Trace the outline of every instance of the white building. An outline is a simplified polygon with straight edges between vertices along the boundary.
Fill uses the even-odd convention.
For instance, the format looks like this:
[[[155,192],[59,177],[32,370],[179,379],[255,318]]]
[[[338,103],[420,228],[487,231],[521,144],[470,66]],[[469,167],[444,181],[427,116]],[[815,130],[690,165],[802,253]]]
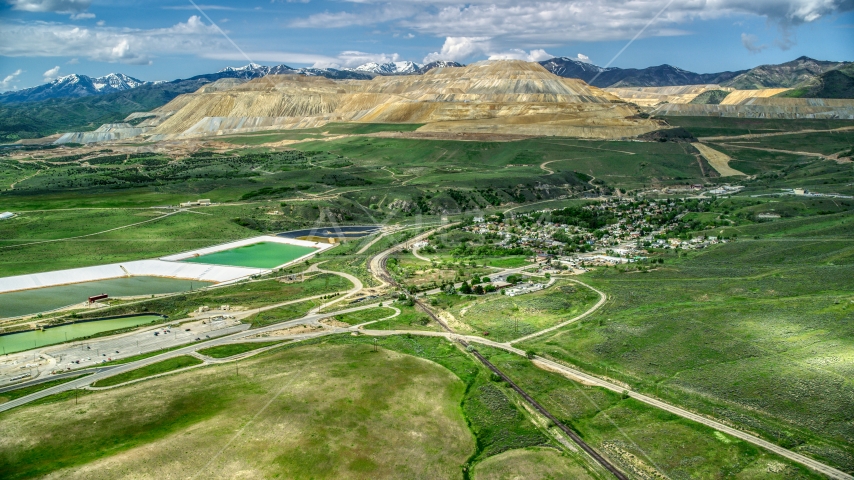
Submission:
[[[4,220],[13,218],[15,215],[11,212],[3,212],[5,213],[0,213],[0,220]]]
[[[519,285],[513,288],[507,289],[505,291],[505,295],[512,297],[515,296],[538,291],[543,290],[546,286],[545,284],[535,283],[537,284],[529,283],[527,284]]]

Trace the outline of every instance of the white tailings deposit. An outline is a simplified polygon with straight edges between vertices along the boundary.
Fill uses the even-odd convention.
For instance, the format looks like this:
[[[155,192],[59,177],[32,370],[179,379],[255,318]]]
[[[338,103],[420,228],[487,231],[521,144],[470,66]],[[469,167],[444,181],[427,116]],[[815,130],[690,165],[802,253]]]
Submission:
[[[313,248],[312,252],[273,268],[281,268],[308,258],[335,246],[332,244],[311,242],[272,236],[261,236],[191,251],[156,259],[142,260],[40,273],[0,278],[0,293],[34,289],[117,278],[138,276],[161,277],[221,283],[231,283],[256,275],[269,273],[273,269],[229,266],[182,262],[182,260],[208,254],[260,243],[279,243]]]

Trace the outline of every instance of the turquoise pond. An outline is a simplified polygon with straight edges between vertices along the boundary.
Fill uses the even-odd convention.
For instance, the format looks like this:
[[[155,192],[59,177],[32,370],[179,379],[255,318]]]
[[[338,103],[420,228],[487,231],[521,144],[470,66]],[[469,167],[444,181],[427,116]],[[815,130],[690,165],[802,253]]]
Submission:
[[[206,282],[158,277],[139,277],[120,278],[20,291],[0,294],[0,318],[21,316],[54,310],[60,308],[84,302],[91,296],[105,293],[113,297],[134,296],[182,292],[212,285]]]
[[[148,324],[162,319],[155,315],[143,315],[131,317],[110,319],[65,325],[43,330],[30,331],[0,336],[0,353],[8,354],[60,343],[90,336],[100,333]]]

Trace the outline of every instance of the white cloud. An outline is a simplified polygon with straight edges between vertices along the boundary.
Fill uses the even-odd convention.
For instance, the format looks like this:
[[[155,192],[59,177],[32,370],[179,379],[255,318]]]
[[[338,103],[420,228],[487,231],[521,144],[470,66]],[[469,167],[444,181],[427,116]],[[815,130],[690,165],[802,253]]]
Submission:
[[[0,83],[0,91],[6,91],[17,87],[13,87],[13,84],[17,82],[17,77],[23,73],[23,70],[19,69],[7,76]]]
[[[40,22],[24,23],[0,23],[0,55],[12,57],[24,56],[33,57],[77,56],[84,52],[89,60],[135,64],[150,64],[152,57],[160,53],[185,53],[214,51],[229,48],[221,38],[215,27],[206,24],[197,16],[192,16],[187,21],[167,28],[153,29],[122,29],[106,27],[88,28],[65,24]]]
[[[373,8],[369,8],[358,13],[346,12],[324,12],[311,15],[305,18],[295,19],[290,23],[290,27],[305,28],[337,28],[351,26],[359,26],[374,25],[390,21],[404,19],[418,13],[419,9],[415,6],[405,4],[405,2],[399,3],[389,3]]]
[[[758,53],[766,49],[767,49],[767,45],[759,45],[759,39],[756,35],[743,33],[741,35],[741,40],[743,45],[749,52],[754,53]]]
[[[581,53],[578,53],[577,56],[576,60],[577,60],[584,63],[591,63],[590,59],[588,56]]]
[[[444,60],[457,61],[464,60],[476,54],[481,54],[490,49],[490,37],[471,37],[461,36],[459,37],[447,37],[440,52],[433,52],[429,54],[423,59],[423,63],[429,63],[440,60]]]
[[[542,49],[532,50],[528,53],[520,49],[512,49],[507,51],[494,53],[489,54],[489,60],[504,60],[509,59],[524,60],[530,62],[537,62],[550,59],[556,56],[549,54]]]
[[[31,12],[51,12],[65,14],[73,14],[83,12],[88,9],[91,4],[91,0],[7,0],[7,3],[11,4],[13,9]]]
[[[56,66],[44,72],[43,76],[45,82],[49,82],[55,80],[58,76],[60,70],[60,66]]]
[[[71,15],[69,19],[74,20],[91,19],[96,17],[96,15],[95,14],[87,12],[83,13],[80,13]]]
[[[752,17],[763,18],[786,29],[832,15],[854,10],[854,0],[532,0],[394,0],[350,0],[350,4],[358,4],[345,11],[320,13],[291,22],[292,27],[321,28],[335,28],[349,26],[373,26],[385,23],[440,38],[485,38],[500,53],[513,48],[538,49],[571,42],[630,40],[666,6],[663,12],[643,33],[643,37],[686,35],[692,22],[731,17],[736,20]],[[445,45],[442,51],[431,54],[430,59],[453,54]],[[792,36],[784,32],[779,46],[790,46]]]
[[[95,25],[100,26],[104,26],[106,22],[103,20],[101,20],[95,23],[97,24]]]
[[[77,58],[72,58],[72,59],[66,62],[66,64],[72,65],[79,64],[79,59]]]

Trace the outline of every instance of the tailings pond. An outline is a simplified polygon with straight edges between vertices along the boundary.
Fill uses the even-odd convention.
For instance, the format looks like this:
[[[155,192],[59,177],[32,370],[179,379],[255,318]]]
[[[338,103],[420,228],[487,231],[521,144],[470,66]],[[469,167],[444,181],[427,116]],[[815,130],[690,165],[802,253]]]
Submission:
[[[60,343],[90,336],[100,333],[148,324],[162,319],[156,315],[144,315],[135,317],[117,318],[71,324],[40,330],[29,331],[0,336],[0,352],[8,354]]]
[[[180,260],[185,262],[244,267],[248,267],[268,269],[274,268],[315,252],[315,248],[290,244],[271,242],[263,242],[245,246],[184,259]]]
[[[0,318],[13,317],[49,311],[87,301],[88,297],[104,293],[112,297],[136,296],[157,294],[176,293],[208,286],[212,283],[160,277],[127,277],[28,290],[0,294]]]

